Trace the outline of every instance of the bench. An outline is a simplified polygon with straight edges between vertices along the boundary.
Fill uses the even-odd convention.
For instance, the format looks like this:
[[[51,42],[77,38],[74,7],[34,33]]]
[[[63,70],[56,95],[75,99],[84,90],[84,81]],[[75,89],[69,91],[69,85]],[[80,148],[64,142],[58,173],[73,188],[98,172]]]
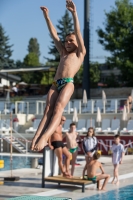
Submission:
[[[84,180],[79,177],[67,178],[60,175],[57,176],[45,177],[43,183],[43,187],[45,187],[45,182],[51,182],[58,183],[59,187],[61,183],[74,185],[78,185],[82,186],[82,192],[85,192],[85,186],[88,185],[92,184],[92,181]]]
[[[77,177],[67,178],[60,175],[59,174],[58,160],[54,153],[54,151],[51,151],[49,148],[45,147],[43,153],[43,160],[42,177],[42,188],[46,187],[45,186],[45,182],[49,182],[58,183],[59,187],[61,183],[73,185],[78,185],[82,186],[82,192],[85,192],[85,186],[93,183],[91,182],[93,181],[84,180],[79,177]],[[55,159],[56,157],[56,161],[55,163]]]

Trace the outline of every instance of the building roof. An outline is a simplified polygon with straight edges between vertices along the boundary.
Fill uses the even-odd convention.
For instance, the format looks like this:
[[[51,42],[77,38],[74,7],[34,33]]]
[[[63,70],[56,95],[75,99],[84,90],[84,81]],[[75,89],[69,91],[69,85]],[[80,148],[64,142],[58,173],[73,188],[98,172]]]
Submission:
[[[10,73],[15,72],[19,72],[17,73],[21,72],[34,71],[49,71],[51,67],[50,66],[46,66],[44,67],[33,67],[19,68],[6,69],[2,69],[1,68],[0,73],[3,72]]]
[[[0,78],[8,79],[8,80],[13,82],[20,81],[22,79],[18,76],[14,75],[3,72],[2,74],[0,71]]]

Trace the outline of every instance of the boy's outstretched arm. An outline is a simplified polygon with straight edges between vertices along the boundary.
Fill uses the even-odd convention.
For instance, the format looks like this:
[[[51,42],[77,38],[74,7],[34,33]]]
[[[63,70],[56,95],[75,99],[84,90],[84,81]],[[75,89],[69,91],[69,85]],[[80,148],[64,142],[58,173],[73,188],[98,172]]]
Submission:
[[[59,38],[56,30],[51,21],[49,17],[49,12],[48,8],[47,8],[43,6],[41,7],[40,7],[43,12],[44,16],[45,19],[50,33],[54,41],[56,47],[60,54],[62,53],[64,47],[63,46]]]
[[[67,8],[72,14],[74,22],[74,30],[76,37],[78,45],[78,52],[79,56],[78,54],[79,57],[81,53],[82,54],[85,55],[86,54],[86,50],[84,44],[83,38],[81,33],[80,30],[80,26],[77,13],[76,11],[76,7],[74,3],[72,1],[68,0],[66,0],[66,6]]]

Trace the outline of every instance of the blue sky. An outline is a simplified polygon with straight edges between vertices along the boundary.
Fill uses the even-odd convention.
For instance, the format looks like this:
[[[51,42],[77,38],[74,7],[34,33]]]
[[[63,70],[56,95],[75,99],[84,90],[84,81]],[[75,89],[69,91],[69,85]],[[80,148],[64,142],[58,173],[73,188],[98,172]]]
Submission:
[[[36,37],[40,45],[40,49],[41,53],[40,60],[41,63],[45,63],[47,61],[42,56],[49,57],[51,56],[48,53],[48,48],[50,44],[50,38],[48,30],[41,10],[40,11],[40,6],[44,5],[49,8],[50,16],[53,23],[55,25],[57,24],[57,20],[61,19],[65,12],[65,0],[0,0],[0,21],[6,33],[10,39],[10,44],[14,44],[13,48],[13,54],[12,58],[15,60],[21,60],[21,62],[27,53],[28,53],[27,48],[30,37]],[[97,27],[104,27],[103,22],[105,21],[105,17],[104,10],[108,11],[112,8],[110,7],[115,5],[115,0],[91,0],[91,9],[93,24],[91,31],[92,35],[91,40],[92,38],[91,49],[91,54],[93,57],[102,56],[106,56],[110,54],[104,51],[102,46],[98,42],[98,37],[96,31]],[[83,31],[83,24],[84,0],[73,0],[76,5],[80,23],[82,33]],[[99,62],[103,62],[105,60],[100,59]]]

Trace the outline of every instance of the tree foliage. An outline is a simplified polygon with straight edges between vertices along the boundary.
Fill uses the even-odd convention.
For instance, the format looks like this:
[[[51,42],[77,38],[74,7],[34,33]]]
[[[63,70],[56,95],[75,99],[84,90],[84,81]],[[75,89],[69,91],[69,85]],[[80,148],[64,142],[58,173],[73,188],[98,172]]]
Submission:
[[[37,71],[38,72],[32,71],[30,72],[26,72],[22,73],[21,77],[24,82],[29,83],[37,83],[39,84],[40,82],[41,77],[42,79],[42,73],[41,73]],[[38,67],[39,65],[39,59],[37,54],[36,56],[36,54],[32,52],[32,53],[27,54],[24,59],[23,64],[23,66],[28,67]]]
[[[62,42],[63,43],[64,43],[66,35],[71,32],[73,31],[73,24],[72,19],[69,14],[68,10],[66,10],[64,15],[59,21],[58,19],[58,23],[56,27],[57,28],[57,32],[59,37]],[[51,59],[47,58],[48,61],[51,62],[53,61],[58,62],[60,61],[60,56],[57,50],[53,41],[52,39],[51,44],[51,46],[49,48],[49,52],[48,52],[49,54],[54,56],[54,59]]]
[[[12,54],[13,50],[11,50],[11,49],[13,45],[9,45],[9,37],[4,34],[6,34],[1,24],[0,27],[0,67],[1,69],[6,67],[7,68],[15,67],[13,59],[11,59]]]
[[[99,41],[100,43],[104,48],[106,50],[111,52],[111,57],[108,58],[107,61],[112,67],[117,67],[121,69],[122,75],[122,79],[129,82],[129,81],[133,83],[133,78],[132,80],[133,74],[133,4],[131,4],[130,0],[117,0],[115,3],[115,7],[112,7],[111,11],[109,13],[105,13],[106,17],[105,25],[105,29],[104,30],[100,28],[97,31],[99,37]]]
[[[90,63],[90,72],[89,77],[90,75],[91,86],[93,86],[97,85],[98,81],[100,80],[100,76],[99,63],[95,62],[91,62],[93,63]],[[80,85],[82,85],[83,79],[83,67],[82,65],[80,69],[74,78],[74,80],[75,84]]]
[[[35,53],[38,57],[39,59],[40,53],[40,48],[39,50],[40,46],[39,48],[39,42],[38,44],[37,38],[32,38],[29,40],[28,51],[30,53]]]
[[[39,66],[39,60],[38,56],[34,53],[32,53],[34,52],[30,53],[25,56],[23,64],[26,66],[30,66],[35,67]]]

